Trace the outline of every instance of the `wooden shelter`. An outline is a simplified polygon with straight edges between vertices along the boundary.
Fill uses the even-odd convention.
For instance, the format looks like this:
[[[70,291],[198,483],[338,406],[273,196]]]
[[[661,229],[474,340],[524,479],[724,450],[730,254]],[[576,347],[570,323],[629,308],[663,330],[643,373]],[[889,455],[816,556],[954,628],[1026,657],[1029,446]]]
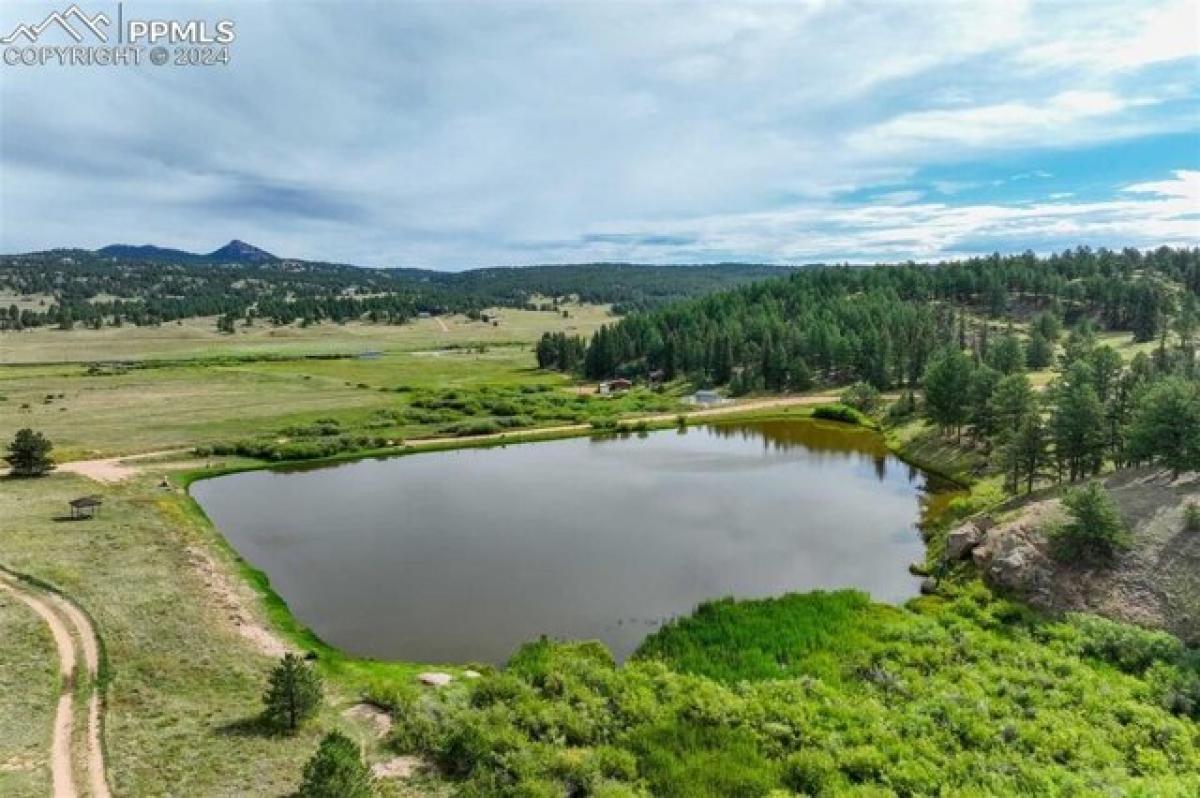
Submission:
[[[86,496],[69,501],[69,505],[71,509],[71,517],[74,519],[84,519],[94,517],[102,503],[101,498],[94,496]]]

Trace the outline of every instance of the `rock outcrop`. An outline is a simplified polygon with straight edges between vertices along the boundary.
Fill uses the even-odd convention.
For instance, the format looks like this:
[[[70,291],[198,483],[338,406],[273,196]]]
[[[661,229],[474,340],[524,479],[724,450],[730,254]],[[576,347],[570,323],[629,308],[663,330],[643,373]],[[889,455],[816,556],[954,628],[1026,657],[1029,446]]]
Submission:
[[[985,530],[977,543],[978,524],[966,525],[952,532],[947,547],[947,559],[970,556],[986,582],[1045,610],[1090,612],[1132,623],[1165,629],[1190,642],[1200,642],[1200,530],[1188,529],[1184,523],[1184,509],[1189,503],[1200,502],[1200,481],[1151,469],[1122,471],[1105,481],[1132,533],[1133,545],[1106,565],[1060,561],[1052,555],[1048,531],[1065,518],[1059,500],[1051,499],[1024,504],[1013,516]]]

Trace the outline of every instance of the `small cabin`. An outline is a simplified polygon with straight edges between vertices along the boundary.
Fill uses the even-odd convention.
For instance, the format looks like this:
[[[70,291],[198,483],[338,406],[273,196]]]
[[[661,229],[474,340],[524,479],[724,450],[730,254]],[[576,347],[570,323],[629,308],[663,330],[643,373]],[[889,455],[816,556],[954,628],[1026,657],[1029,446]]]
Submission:
[[[102,503],[101,498],[94,496],[87,496],[74,499],[68,502],[70,509],[72,519],[86,519],[94,517]]]
[[[694,404],[701,405],[714,405],[723,403],[725,401],[723,397],[714,390],[698,390],[692,395],[691,400]]]
[[[632,387],[631,381],[623,378],[619,378],[599,383],[598,392],[601,395],[610,395],[627,391]]]

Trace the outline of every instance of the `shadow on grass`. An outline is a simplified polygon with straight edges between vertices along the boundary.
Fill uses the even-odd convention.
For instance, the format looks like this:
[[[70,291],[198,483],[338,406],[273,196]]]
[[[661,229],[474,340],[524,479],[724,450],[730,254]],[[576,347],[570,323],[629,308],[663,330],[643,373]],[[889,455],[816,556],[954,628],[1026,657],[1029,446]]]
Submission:
[[[288,736],[287,731],[260,715],[256,715],[231,721],[217,726],[215,730],[218,735],[235,738],[271,738]]]

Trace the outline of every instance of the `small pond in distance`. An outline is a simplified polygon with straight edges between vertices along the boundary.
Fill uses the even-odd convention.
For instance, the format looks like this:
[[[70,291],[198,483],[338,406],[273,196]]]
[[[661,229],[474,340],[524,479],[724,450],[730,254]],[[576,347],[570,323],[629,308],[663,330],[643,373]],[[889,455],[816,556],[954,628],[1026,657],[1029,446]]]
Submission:
[[[905,566],[924,557],[918,523],[932,487],[927,476],[889,454],[874,433],[816,422],[784,421],[700,427],[620,437],[572,439],[367,460],[308,470],[248,472],[197,482],[191,492],[220,530],[247,560],[264,571],[297,618],[327,642],[356,655],[427,662],[505,661],[518,645],[539,636],[602,640],[622,659],[663,622],[717,596],[762,597],[796,591],[858,587],[881,601],[900,602],[916,594],[918,585]]]

